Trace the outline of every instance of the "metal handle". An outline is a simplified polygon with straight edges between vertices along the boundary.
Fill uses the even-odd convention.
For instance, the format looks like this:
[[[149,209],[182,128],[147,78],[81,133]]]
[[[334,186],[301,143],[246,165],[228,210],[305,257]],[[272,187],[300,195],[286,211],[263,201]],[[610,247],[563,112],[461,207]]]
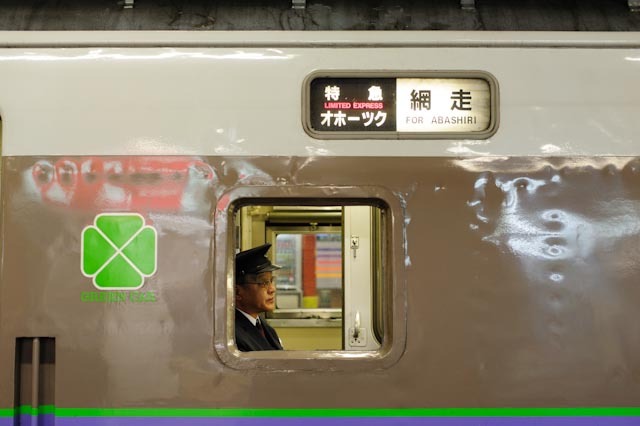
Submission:
[[[356,340],[359,336],[360,324],[360,315],[359,311],[356,311],[355,315],[354,328],[353,336]]]

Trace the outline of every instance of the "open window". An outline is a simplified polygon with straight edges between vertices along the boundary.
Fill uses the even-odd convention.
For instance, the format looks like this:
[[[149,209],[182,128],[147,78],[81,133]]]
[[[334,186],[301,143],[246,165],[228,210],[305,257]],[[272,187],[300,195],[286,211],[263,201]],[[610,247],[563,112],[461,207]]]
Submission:
[[[404,249],[401,243],[404,223],[401,202],[390,192],[380,188],[341,188],[283,187],[245,187],[232,190],[219,199],[215,219],[215,260],[216,264],[215,293],[216,298],[214,340],[216,350],[222,361],[235,368],[302,369],[350,368],[384,366],[398,359],[404,348],[406,321],[404,279]],[[235,254],[266,243],[273,245],[267,254],[272,262],[283,267],[275,272],[276,308],[265,315],[267,322],[276,329],[285,351],[240,352],[235,344]]]
[[[383,221],[386,210],[381,204],[306,206],[302,202],[295,205],[249,205],[238,208],[235,215],[235,224],[239,238],[235,251],[241,251],[266,243],[273,244],[269,254],[272,262],[283,267],[275,273],[276,293],[276,309],[266,314],[268,321],[277,330],[286,350],[378,350],[384,334],[381,306],[384,282],[383,241]]]

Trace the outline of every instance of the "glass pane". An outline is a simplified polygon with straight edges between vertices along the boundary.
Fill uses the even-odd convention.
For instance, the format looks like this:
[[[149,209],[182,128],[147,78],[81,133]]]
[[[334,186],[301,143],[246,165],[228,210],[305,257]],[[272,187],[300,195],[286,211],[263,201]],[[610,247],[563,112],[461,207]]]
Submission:
[[[275,253],[275,263],[283,268],[276,272],[276,286],[278,290],[299,290],[301,279],[300,271],[301,265],[301,235],[295,234],[281,234],[276,237]]]
[[[309,308],[342,308],[342,239],[340,233],[278,233],[276,237],[274,256],[276,264],[282,266],[281,270],[277,271],[276,284],[278,290],[277,297],[277,308],[282,309]]]
[[[317,308],[342,308],[342,238],[340,233],[335,234],[315,234],[315,278],[317,297]]]

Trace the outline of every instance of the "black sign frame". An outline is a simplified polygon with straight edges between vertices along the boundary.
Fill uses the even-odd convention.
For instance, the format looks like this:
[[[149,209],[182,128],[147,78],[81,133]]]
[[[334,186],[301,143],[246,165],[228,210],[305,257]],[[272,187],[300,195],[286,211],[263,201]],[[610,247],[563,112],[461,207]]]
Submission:
[[[465,71],[456,70],[446,71],[400,71],[396,70],[382,71],[322,70],[309,74],[304,80],[302,90],[302,124],[305,131],[308,135],[316,139],[336,140],[363,139],[461,139],[480,140],[487,139],[497,132],[499,125],[499,87],[497,79],[489,72],[477,70]],[[311,101],[312,97],[311,90],[313,82],[320,79],[369,79],[373,80],[396,79],[405,79],[403,78],[448,79],[477,79],[485,81],[489,85],[490,95],[490,118],[488,127],[480,131],[414,132],[402,131],[376,131],[342,130],[325,131],[314,128],[311,114],[312,110]]]

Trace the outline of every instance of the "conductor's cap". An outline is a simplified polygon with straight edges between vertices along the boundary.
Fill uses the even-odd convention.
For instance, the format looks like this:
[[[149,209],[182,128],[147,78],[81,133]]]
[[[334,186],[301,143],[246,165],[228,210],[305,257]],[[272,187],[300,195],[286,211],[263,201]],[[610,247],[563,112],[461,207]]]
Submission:
[[[239,277],[243,275],[257,275],[266,272],[271,272],[282,268],[280,266],[272,263],[265,255],[272,245],[268,243],[239,253],[235,256],[235,269],[236,277]]]

